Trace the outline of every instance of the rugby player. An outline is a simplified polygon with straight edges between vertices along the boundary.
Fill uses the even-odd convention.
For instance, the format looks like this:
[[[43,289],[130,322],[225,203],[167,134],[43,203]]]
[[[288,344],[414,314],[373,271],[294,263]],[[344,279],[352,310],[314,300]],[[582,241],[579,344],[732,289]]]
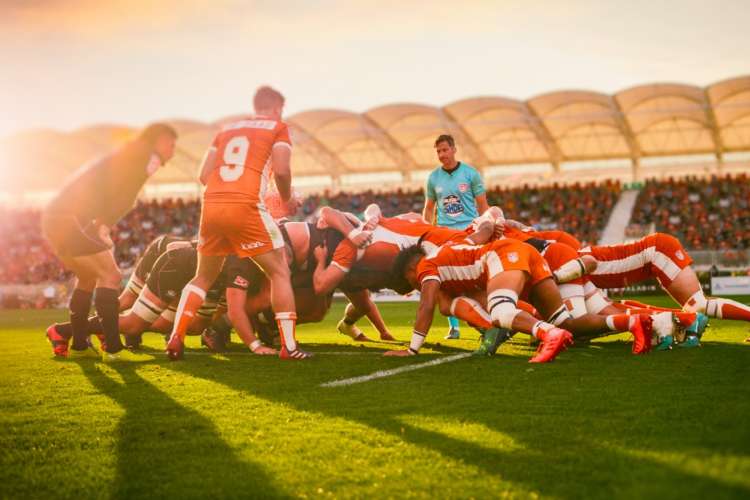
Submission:
[[[284,241],[276,224],[263,203],[272,172],[282,201],[287,202],[290,215],[296,212],[298,201],[292,196],[290,162],[292,147],[287,124],[281,120],[285,97],[271,87],[260,87],[254,97],[255,116],[225,125],[215,137],[202,162],[200,180],[206,187],[203,202],[199,235],[197,271],[192,281],[183,289],[177,310],[173,330],[166,350],[169,357],[174,360],[182,358],[187,329],[196,312],[206,297],[206,291],[219,275],[227,255],[252,258],[268,277],[271,283],[271,299],[282,342],[279,356],[283,359],[303,360],[309,358],[310,354],[298,348],[295,335],[296,318],[294,296],[284,252]]]
[[[455,160],[457,150],[454,139],[451,135],[443,134],[437,138],[434,145],[438,159],[442,165],[431,172],[426,184],[423,217],[427,223],[459,230],[465,230],[477,216],[487,210],[488,206],[485,190],[480,174],[476,169],[466,163]],[[445,339],[457,339],[461,337],[458,318],[448,316],[449,332]]]
[[[544,287],[553,297],[556,292],[558,301],[562,303],[553,282],[547,265],[541,256],[531,246],[516,240],[505,238],[482,246],[458,242],[445,244],[434,255],[427,257],[422,248],[416,245],[402,252],[395,267],[395,272],[404,275],[411,285],[422,293],[409,349],[385,352],[385,356],[412,356],[417,354],[428,333],[441,289],[450,295],[457,296],[474,294],[478,292],[486,294],[488,307],[493,323],[497,326],[527,333],[540,340],[539,349],[529,362],[538,363],[551,361],[574,340],[572,334],[552,324],[535,318],[517,307],[518,297],[529,287]],[[555,324],[568,315],[563,306],[551,316]]]
[[[124,334],[127,342],[127,338],[139,338],[142,333],[146,331],[169,334],[173,325],[178,298],[182,290],[194,275],[197,263],[197,253],[195,247],[189,243],[186,247],[182,241],[178,246],[161,254],[147,273],[147,277],[132,308],[119,316],[118,327],[120,332]],[[222,305],[225,285],[225,273],[222,274],[207,292],[207,299],[202,305],[188,329],[189,333],[198,334],[208,327],[214,315]],[[50,329],[54,335],[65,340],[70,339],[70,323],[52,325]],[[88,320],[88,334],[101,334],[101,322],[97,315]],[[63,357],[67,343],[56,343],[55,354]],[[266,354],[260,351],[256,354]]]
[[[134,139],[128,142],[114,152],[78,170],[45,208],[42,215],[42,231],[64,266],[76,275],[76,284],[69,303],[72,343],[67,358],[100,357],[106,362],[122,360],[127,361],[142,360],[142,357],[125,350],[118,332],[119,294],[121,274],[113,254],[113,244],[109,234],[110,230],[133,206],[137,196],[148,177],[173,156],[177,134],[169,125],[157,123],[147,127]],[[106,339],[106,348],[99,354],[91,346],[87,332],[88,318],[92,299]],[[49,338],[53,345],[61,339]]]

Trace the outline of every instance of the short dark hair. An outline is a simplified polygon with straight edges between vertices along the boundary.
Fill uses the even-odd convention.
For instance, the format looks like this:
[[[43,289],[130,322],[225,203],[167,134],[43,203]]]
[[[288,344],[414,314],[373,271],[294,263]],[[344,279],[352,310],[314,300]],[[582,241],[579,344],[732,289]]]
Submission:
[[[150,145],[154,145],[159,138],[165,135],[168,135],[176,139],[178,136],[177,132],[171,125],[164,123],[154,123],[149,125],[140,132],[139,138]]]
[[[261,109],[265,109],[276,106],[283,106],[285,102],[284,96],[278,91],[269,86],[260,86],[256,92],[253,101],[254,106],[256,110]]]
[[[421,237],[419,242],[415,245],[406,248],[400,251],[396,258],[392,268],[391,274],[394,281],[394,289],[402,294],[408,293],[412,288],[407,282],[405,278],[405,272],[408,265],[414,258],[420,258],[426,255],[424,250],[421,245]]]
[[[450,147],[455,147],[455,141],[453,137],[451,135],[447,134],[441,134],[436,140],[434,146],[435,147],[436,147],[442,142],[446,142],[448,143]]]

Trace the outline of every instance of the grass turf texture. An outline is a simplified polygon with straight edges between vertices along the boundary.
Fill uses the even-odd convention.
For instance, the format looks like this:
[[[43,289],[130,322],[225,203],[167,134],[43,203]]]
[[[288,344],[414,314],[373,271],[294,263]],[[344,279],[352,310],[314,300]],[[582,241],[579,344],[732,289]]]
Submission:
[[[0,498],[321,497],[460,497],[737,498],[750,496],[750,388],[750,346],[742,343],[750,333],[744,323],[712,321],[702,348],[631,356],[628,336],[620,335],[567,351],[552,364],[533,367],[526,362],[532,351],[520,334],[493,359],[468,359],[347,387],[320,388],[321,383],[429,360],[437,355],[476,348],[478,335],[464,326],[461,341],[442,341],[447,322],[437,317],[424,354],[417,358],[385,359],[378,355],[392,344],[355,344],[334,331],[343,306],[337,303],[324,323],[299,327],[298,336],[306,348],[324,353],[343,352],[353,355],[322,354],[308,362],[289,362],[247,355],[202,356],[197,337],[189,339],[185,362],[169,362],[162,353],[162,337],[147,333],[145,343],[155,360],[144,364],[104,365],[95,361],[56,361],[43,334],[46,325],[65,316],[63,311],[7,311],[0,314]],[[400,341],[409,339],[414,304],[383,304],[382,313]],[[234,336],[233,351],[243,352]]]

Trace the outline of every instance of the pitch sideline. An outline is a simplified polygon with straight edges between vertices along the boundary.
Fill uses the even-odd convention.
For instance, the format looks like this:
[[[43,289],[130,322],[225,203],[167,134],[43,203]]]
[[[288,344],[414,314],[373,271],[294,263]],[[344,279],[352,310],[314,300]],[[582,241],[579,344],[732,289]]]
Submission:
[[[451,362],[466,358],[472,356],[471,352],[458,354],[436,359],[423,363],[414,364],[388,370],[380,370],[370,374],[346,379],[341,379],[321,384],[320,387],[338,387],[352,385],[407,372]]]

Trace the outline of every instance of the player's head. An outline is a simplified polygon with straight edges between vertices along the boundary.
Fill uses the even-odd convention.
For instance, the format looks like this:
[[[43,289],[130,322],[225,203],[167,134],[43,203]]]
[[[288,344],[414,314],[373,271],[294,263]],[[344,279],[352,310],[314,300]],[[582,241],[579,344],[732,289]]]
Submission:
[[[257,114],[271,117],[277,119],[277,120],[281,118],[283,109],[285,102],[285,98],[281,93],[269,86],[261,86],[256,92],[253,101],[255,112]]]
[[[166,163],[174,155],[176,140],[178,135],[175,129],[169,125],[164,123],[154,123],[143,129],[139,135],[138,139],[147,145],[149,149],[160,157],[162,164]]]
[[[425,253],[420,244],[416,244],[400,251],[394,263],[392,275],[396,277],[402,277],[409,285],[413,289],[418,288],[417,272],[416,268],[420,261],[425,257]]]
[[[442,165],[448,167],[452,168],[456,163],[455,157],[456,153],[455,140],[450,134],[442,134],[435,140],[435,147],[438,158]]]

